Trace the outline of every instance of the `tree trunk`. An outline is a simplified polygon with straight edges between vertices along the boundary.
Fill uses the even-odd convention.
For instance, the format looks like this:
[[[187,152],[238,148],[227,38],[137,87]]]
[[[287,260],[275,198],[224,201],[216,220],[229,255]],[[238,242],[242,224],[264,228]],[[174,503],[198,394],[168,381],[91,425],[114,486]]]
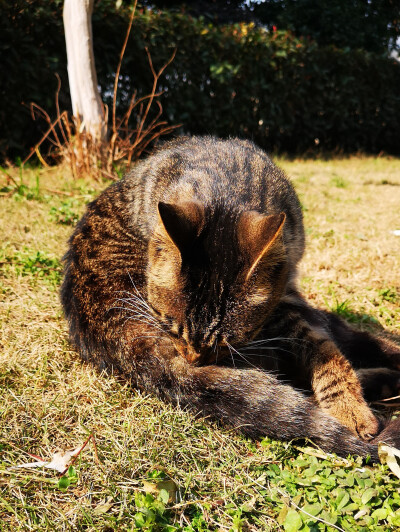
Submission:
[[[87,132],[93,137],[94,141],[102,141],[106,135],[106,127],[102,102],[99,94],[94,60],[91,16],[92,16],[94,0],[64,0],[63,17],[66,41],[69,81],[73,112],[74,116],[79,118]]]

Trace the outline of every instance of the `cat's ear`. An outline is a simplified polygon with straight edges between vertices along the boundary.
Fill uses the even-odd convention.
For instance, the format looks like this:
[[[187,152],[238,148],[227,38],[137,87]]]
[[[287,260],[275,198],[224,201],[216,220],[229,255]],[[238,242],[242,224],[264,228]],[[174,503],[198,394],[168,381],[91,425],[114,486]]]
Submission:
[[[187,201],[176,203],[171,203],[158,202],[158,211],[162,225],[169,237],[182,253],[187,248],[199,234],[204,224],[204,209],[203,205],[195,201]]]
[[[238,230],[238,234],[239,246],[246,257],[249,265],[249,269],[246,277],[249,278],[261,261],[265,258],[270,258],[272,262],[281,257],[285,257],[285,249],[283,241],[283,229],[286,217],[285,213],[281,212],[282,213],[266,216],[254,211],[248,211],[243,213],[239,221]]]

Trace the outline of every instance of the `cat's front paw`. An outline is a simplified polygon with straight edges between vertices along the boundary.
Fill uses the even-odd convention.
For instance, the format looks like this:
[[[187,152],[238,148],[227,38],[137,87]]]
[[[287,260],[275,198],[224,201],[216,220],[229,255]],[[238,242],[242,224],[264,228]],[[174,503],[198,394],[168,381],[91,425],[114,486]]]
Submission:
[[[356,412],[353,412],[354,425],[355,431],[362,439],[368,441],[373,439],[378,433],[380,429],[380,425],[379,422],[369,408],[366,406]]]
[[[378,421],[367,405],[364,401],[358,401],[352,398],[351,400],[344,401],[331,407],[326,410],[354,433],[364,440],[368,441],[374,438],[378,434],[380,426]]]

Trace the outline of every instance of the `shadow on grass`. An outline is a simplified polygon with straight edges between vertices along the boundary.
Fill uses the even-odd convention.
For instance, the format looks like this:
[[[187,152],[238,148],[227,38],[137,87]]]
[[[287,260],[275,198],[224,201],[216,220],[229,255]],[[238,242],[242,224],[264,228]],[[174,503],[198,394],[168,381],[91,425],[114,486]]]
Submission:
[[[336,308],[331,310],[332,313],[338,316],[349,324],[354,328],[361,331],[367,331],[376,336],[382,336],[400,346],[400,335],[386,329],[374,316],[364,313],[356,312],[350,309],[347,300],[345,302],[338,304]]]

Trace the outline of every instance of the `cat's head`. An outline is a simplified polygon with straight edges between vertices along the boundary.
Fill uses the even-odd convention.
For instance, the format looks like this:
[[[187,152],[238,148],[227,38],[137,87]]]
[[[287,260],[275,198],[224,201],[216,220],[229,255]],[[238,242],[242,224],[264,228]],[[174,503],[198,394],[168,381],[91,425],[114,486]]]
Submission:
[[[255,337],[282,295],[287,278],[287,258],[283,239],[284,213],[266,216],[254,211],[237,212],[221,206],[205,207],[196,200],[170,204],[159,202],[158,207],[158,221],[149,244],[149,257],[147,275],[147,293],[149,302],[164,330],[168,331],[180,353],[192,363],[203,364],[211,363],[228,353],[231,348],[245,344]]]

